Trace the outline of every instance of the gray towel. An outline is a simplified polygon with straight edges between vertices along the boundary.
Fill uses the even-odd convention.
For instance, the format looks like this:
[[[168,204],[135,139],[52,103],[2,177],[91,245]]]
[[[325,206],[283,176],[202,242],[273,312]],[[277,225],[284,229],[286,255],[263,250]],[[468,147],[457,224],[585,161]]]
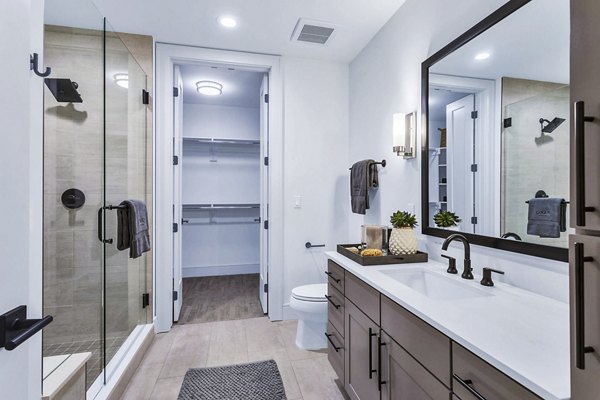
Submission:
[[[351,169],[350,187],[352,212],[355,213],[364,215],[369,208],[369,188],[374,188],[378,187],[378,174],[377,165],[374,160],[369,159],[360,161],[354,164]]]
[[[130,258],[134,259],[140,257],[143,253],[151,250],[148,221],[147,208],[144,202],[137,200],[125,200],[119,204],[126,207],[117,209],[118,226],[117,239],[117,246],[118,250],[130,249]]]
[[[559,238],[561,232],[566,232],[566,203],[564,199],[556,198],[534,198],[529,201],[527,232],[530,235],[535,235],[544,238]]]

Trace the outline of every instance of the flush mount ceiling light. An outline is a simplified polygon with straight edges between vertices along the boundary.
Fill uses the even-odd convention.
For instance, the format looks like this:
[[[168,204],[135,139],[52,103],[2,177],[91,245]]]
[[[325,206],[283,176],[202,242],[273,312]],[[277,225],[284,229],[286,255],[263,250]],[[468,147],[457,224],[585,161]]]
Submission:
[[[123,88],[128,88],[128,74],[126,73],[118,73],[113,76],[114,78],[115,83],[119,86]]]
[[[480,61],[487,59],[491,56],[491,54],[487,52],[481,52],[475,56],[475,60]]]
[[[237,26],[237,22],[233,17],[227,16],[222,16],[218,18],[220,24],[224,27],[229,28],[233,28]]]
[[[201,94],[209,96],[216,96],[222,94],[223,85],[217,82],[205,80],[206,81],[199,81],[196,83],[197,91]]]

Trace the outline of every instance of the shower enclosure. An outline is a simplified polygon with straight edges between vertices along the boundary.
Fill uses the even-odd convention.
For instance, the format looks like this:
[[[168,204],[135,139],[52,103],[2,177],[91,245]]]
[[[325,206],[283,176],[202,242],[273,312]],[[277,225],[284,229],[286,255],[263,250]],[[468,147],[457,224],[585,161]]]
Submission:
[[[117,210],[112,208],[128,198],[145,202],[151,219],[152,173],[150,112],[147,75],[120,38],[91,2],[79,0],[46,0],[44,65],[51,68],[51,74],[45,79],[44,100],[44,274],[43,290],[44,313],[54,316],[54,322],[43,331],[43,357],[84,352],[93,354],[87,366],[87,388],[91,399],[111,377],[128,345],[141,326],[151,321],[152,256],[150,251],[135,259],[130,258],[128,250],[117,250]]]

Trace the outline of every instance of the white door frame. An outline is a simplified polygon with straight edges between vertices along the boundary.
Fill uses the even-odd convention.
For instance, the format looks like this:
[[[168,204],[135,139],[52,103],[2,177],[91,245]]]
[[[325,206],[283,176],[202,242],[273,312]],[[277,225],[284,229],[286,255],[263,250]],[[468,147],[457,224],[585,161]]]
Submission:
[[[430,74],[430,86],[467,93],[476,93],[476,108],[479,112],[479,117],[476,121],[475,130],[477,139],[476,160],[478,167],[476,193],[477,202],[476,207],[476,214],[479,218],[477,233],[486,232],[485,235],[498,237],[500,233],[500,221],[501,159],[500,155],[501,147],[501,108],[497,106],[499,97],[497,81],[492,80],[437,74]],[[491,205],[493,214],[483,212],[484,209],[488,209]],[[491,175],[494,179],[485,179]]]
[[[270,134],[269,213],[269,316],[270,320],[281,320],[283,316],[283,87],[279,56],[238,52],[177,45],[162,43],[155,43],[155,83],[156,93],[155,98],[154,151],[155,160],[154,183],[154,236],[155,240],[154,259],[154,276],[155,282],[154,303],[156,312],[155,325],[155,332],[165,332],[171,330],[173,307],[172,286],[173,276],[172,221],[173,176],[172,170],[173,84],[174,66],[177,64],[218,63],[269,72],[269,130]]]

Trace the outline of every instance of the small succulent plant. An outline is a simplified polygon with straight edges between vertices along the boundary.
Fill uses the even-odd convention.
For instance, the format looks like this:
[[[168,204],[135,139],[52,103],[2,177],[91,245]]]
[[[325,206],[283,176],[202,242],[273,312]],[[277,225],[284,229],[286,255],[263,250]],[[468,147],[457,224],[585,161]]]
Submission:
[[[394,228],[414,228],[418,225],[417,220],[415,215],[405,211],[395,211],[390,218],[390,222],[391,222]]]
[[[461,220],[455,213],[448,211],[440,211],[434,215],[433,219],[435,223],[438,227],[445,228],[453,227],[457,225]]]

